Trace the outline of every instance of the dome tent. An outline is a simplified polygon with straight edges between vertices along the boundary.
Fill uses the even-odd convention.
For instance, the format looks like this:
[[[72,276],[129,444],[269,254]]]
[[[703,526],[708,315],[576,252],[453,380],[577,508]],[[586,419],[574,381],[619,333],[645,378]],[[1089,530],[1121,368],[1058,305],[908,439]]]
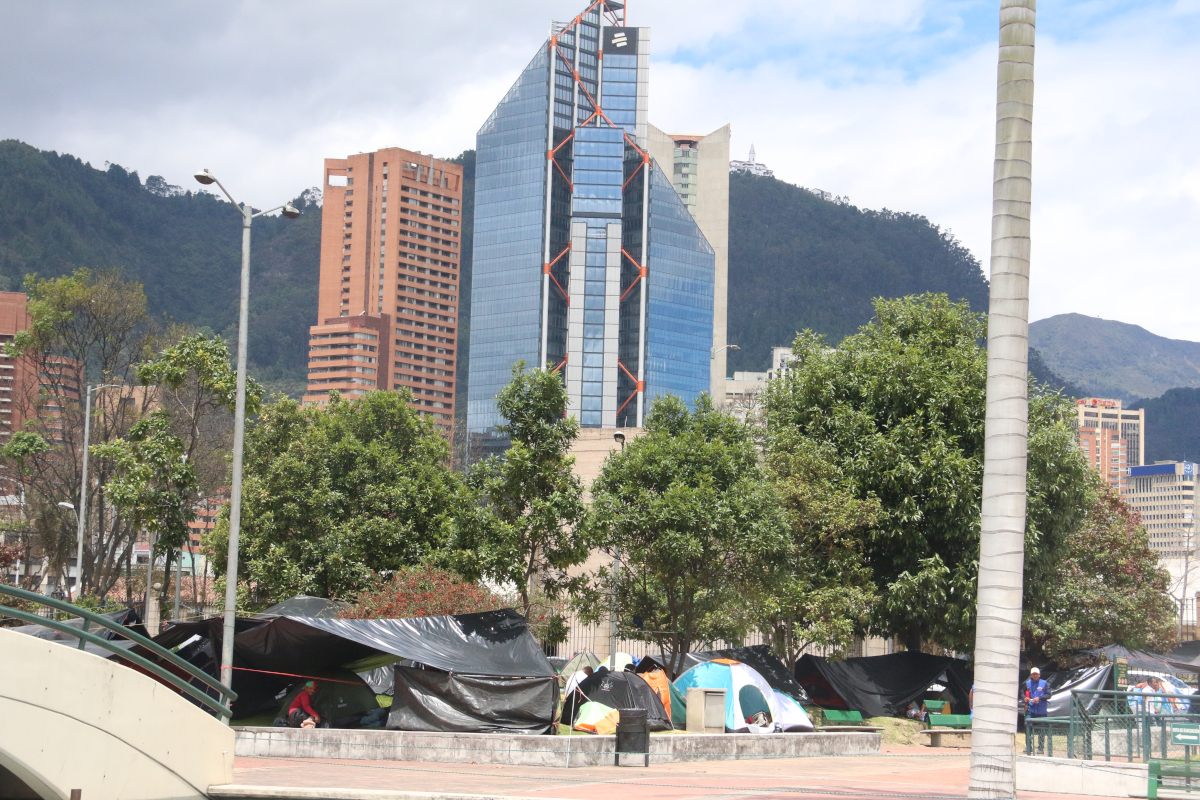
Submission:
[[[579,708],[589,702],[596,702],[615,710],[642,709],[647,710],[647,724],[650,731],[672,730],[671,718],[655,690],[641,677],[631,672],[611,672],[605,667],[601,667],[585,680],[563,700],[562,721],[571,720],[574,726]]]
[[[717,659],[696,665],[681,675],[675,682],[675,686],[686,695],[688,688],[726,689],[726,730],[732,732],[769,732],[777,728],[786,731],[813,730],[813,726],[806,713],[793,698],[774,689],[757,671],[745,664],[731,659]],[[759,726],[746,721],[760,711],[768,713],[772,725]]]

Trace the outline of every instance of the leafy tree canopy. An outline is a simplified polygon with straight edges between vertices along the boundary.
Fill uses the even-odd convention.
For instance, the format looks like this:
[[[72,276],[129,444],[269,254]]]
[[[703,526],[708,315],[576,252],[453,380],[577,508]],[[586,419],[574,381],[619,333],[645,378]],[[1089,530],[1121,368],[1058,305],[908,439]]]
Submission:
[[[769,571],[789,551],[788,527],[772,486],[764,478],[750,429],[728,413],[717,411],[706,394],[697,401],[693,413],[676,397],[668,395],[655,401],[645,421],[645,433],[610,455],[594,485],[589,525],[602,549],[620,560],[620,569],[604,566],[595,574],[591,593],[584,596],[585,615],[596,617],[614,607],[625,634],[654,642],[678,671],[678,659],[696,643],[741,638],[750,626],[750,599],[764,589]],[[635,617],[641,623],[625,631]],[[607,590],[611,603],[598,593]]]
[[[301,407],[295,400],[281,399],[265,407],[246,435],[239,579],[255,585],[261,597],[274,601],[300,594],[334,598],[351,596],[398,569],[420,563],[444,551],[474,515],[474,505],[460,478],[449,469],[449,447],[432,423],[408,406],[410,394],[378,391],[348,402],[332,392],[328,407]],[[228,536],[228,508],[206,542],[219,575],[224,573]]]
[[[767,417],[774,429],[794,428],[797,433],[829,447],[853,493],[861,500],[878,499],[881,517],[859,537],[863,556],[881,596],[870,627],[879,633],[900,635],[909,649],[919,649],[922,639],[931,639],[944,646],[967,650],[972,644],[980,519],[986,355],[979,345],[984,333],[984,318],[941,294],[876,301],[876,319],[831,350],[818,335],[805,331],[795,340],[796,367],[768,388]],[[1029,500],[1026,543],[1026,600],[1045,592],[1050,566],[1062,554],[1067,534],[1081,521],[1090,503],[1091,476],[1076,447],[1066,405],[1059,397],[1035,393],[1030,410]]]

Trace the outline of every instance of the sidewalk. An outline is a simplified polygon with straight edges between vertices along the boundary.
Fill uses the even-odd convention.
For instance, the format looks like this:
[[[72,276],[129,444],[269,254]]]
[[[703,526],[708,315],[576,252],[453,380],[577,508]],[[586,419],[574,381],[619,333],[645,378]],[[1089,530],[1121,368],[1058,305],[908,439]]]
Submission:
[[[234,786],[211,788],[212,798],[311,798],[315,800],[356,800],[360,798],[430,799],[454,797],[555,800],[730,800],[771,797],[787,800],[888,797],[905,798],[966,798],[970,757],[965,750],[947,754],[924,747],[885,747],[881,755],[716,761],[637,767],[560,768],[383,761],[346,761],[318,759],[236,758]],[[1025,800],[1066,800],[1079,796],[1042,793],[1020,793]]]

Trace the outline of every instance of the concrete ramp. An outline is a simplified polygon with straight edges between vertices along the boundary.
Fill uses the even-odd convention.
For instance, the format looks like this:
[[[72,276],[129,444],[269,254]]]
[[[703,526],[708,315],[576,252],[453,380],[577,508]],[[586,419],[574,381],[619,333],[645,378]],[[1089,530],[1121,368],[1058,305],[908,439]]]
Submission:
[[[19,798],[22,783],[29,795],[49,800],[69,800],[72,789],[80,789],[84,800],[202,800],[209,786],[232,782],[235,735],[231,729],[157,681],[113,659],[107,660],[71,647],[0,629],[0,781],[9,785],[0,788]]]

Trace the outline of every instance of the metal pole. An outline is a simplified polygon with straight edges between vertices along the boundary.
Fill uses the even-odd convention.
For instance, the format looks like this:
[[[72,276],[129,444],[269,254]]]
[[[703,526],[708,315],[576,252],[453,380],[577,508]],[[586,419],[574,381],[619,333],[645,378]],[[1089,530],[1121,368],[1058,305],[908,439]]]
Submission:
[[[235,628],[243,462],[247,357],[249,279],[251,230],[253,210],[248,204],[242,207],[243,219],[243,237],[236,388],[235,421],[229,525],[229,533],[221,665],[221,681],[227,687],[232,688],[232,665]]]
[[[1182,643],[1183,639],[1184,617],[1186,606],[1189,567],[1192,544],[1192,538],[1189,534],[1187,541],[1185,552],[1185,567],[1183,577],[1183,585],[1181,594],[1179,628],[1178,640]]]
[[[88,447],[90,440],[90,410],[92,393],[95,387],[88,386],[86,391],[85,408],[85,418],[80,503],[77,512],[77,531],[76,588],[70,595],[73,601],[79,598],[82,592],[84,537],[85,529],[88,476]]]
[[[177,559],[177,572],[174,590],[174,606],[172,616],[173,620],[178,621],[183,618],[180,612],[181,598],[182,565],[183,550],[181,546]]]

